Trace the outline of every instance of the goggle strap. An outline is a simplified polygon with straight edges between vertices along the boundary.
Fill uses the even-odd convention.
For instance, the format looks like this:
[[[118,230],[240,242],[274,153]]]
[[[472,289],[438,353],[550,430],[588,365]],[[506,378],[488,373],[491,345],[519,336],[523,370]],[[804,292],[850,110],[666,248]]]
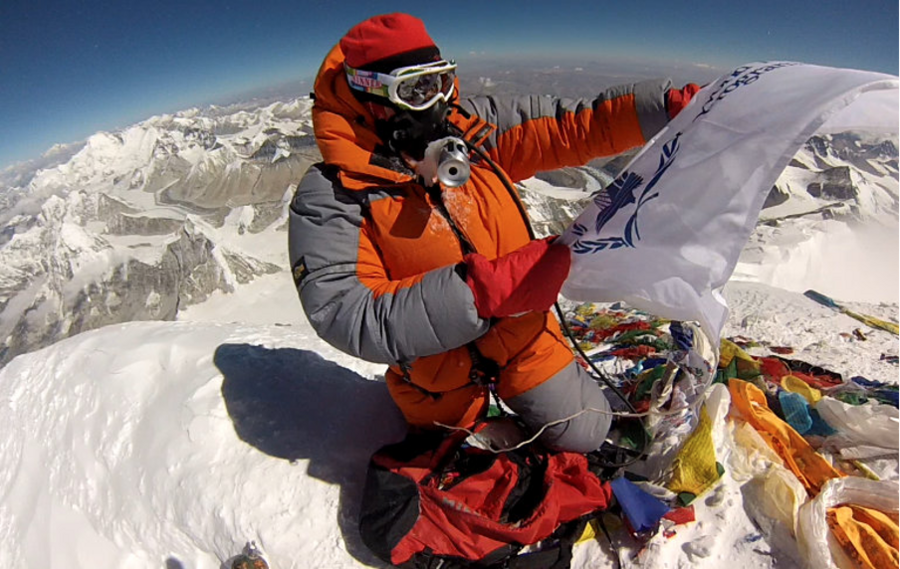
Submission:
[[[353,89],[380,96],[387,98],[389,97],[389,87],[377,77],[384,74],[368,71],[355,69],[345,65],[345,70],[349,84]]]

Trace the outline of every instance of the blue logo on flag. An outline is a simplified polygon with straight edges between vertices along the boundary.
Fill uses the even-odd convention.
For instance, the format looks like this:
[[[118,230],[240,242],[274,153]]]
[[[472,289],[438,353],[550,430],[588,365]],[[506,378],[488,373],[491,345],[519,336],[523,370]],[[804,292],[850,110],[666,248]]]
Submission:
[[[638,213],[645,204],[659,196],[658,192],[650,193],[663,175],[672,164],[679,149],[679,137],[683,134],[679,131],[671,141],[664,145],[660,157],[658,168],[639,196],[635,195],[644,183],[643,177],[633,172],[625,171],[606,188],[596,193],[593,201],[599,210],[594,225],[594,233],[598,235],[604,226],[621,210],[631,204],[636,204],[634,211],[626,224],[622,235],[588,240],[579,239],[587,234],[588,228],[584,225],[576,223],[572,228],[574,235],[580,238],[573,243],[572,250],[577,254],[592,254],[607,249],[617,249],[623,247],[635,248],[635,241],[641,239],[638,223]]]

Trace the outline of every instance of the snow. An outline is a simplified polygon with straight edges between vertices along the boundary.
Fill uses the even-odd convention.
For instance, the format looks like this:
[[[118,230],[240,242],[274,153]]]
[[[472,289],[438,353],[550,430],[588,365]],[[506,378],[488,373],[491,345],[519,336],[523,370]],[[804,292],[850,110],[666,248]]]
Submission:
[[[894,300],[898,298],[898,279],[900,252],[900,241],[897,237],[897,229],[871,225],[854,228],[835,220],[816,220],[805,218],[791,220],[790,224],[775,226],[759,225],[742,253],[733,278],[764,283],[801,293],[810,288],[821,291],[835,298],[850,299],[874,302]]]
[[[85,334],[13,361],[2,371],[0,424],[6,435],[0,447],[4,462],[0,517],[0,558],[18,567],[158,567],[169,557],[188,567],[214,568],[252,537],[273,556],[274,566],[287,567],[289,558],[314,562],[295,566],[352,567],[335,514],[351,509],[359,495],[366,461],[374,449],[402,433],[402,423],[381,382],[373,381],[380,368],[341,356],[307,329],[183,322],[179,324],[154,322],[118,325]]]
[[[237,288],[236,292],[231,294],[216,290],[204,303],[190,306],[179,312],[179,321],[212,322],[244,323],[258,325],[295,326],[299,327],[308,326],[305,316],[300,308],[299,301],[290,275],[286,272],[263,276]]]
[[[181,310],[178,322],[131,322],[90,331],[14,359],[0,373],[0,561],[22,568],[220,569],[251,540],[265,551],[273,569],[383,567],[360,541],[355,522],[368,458],[377,447],[402,437],[404,423],[390,400],[383,381],[384,366],[349,357],[318,338],[304,317],[289,273],[284,271],[213,293],[206,302]],[[824,201],[794,200],[763,212],[774,220],[757,228],[724,292],[731,310],[724,334],[794,349],[792,357],[844,374],[897,384],[899,368],[881,357],[898,354],[898,338],[812,301],[801,293],[812,287],[860,312],[894,322],[898,321],[897,179],[883,177],[881,190],[895,199],[871,198],[868,208],[882,211],[887,222],[855,226],[833,220],[785,217],[820,208]],[[750,515],[760,508],[747,482],[759,464],[746,464],[728,445],[740,433],[719,414],[714,422],[717,456],[727,472],[718,485],[697,501],[697,521],[677,528],[675,537],[656,536],[638,556],[632,545],[622,543],[622,566],[652,569],[796,568],[800,559],[790,540],[763,534]],[[30,186],[36,191],[52,193],[75,173],[90,187],[109,179],[102,170],[140,171],[166,125],[192,115],[188,112],[153,118],[145,131],[93,136],[74,161],[41,171]],[[248,206],[235,209],[220,228],[198,220],[191,226],[209,235],[221,254],[233,250],[283,267],[288,263],[283,219],[258,233],[249,233],[255,210]],[[96,273],[110,267],[109,252],[78,225],[66,224],[64,242],[87,256],[71,259]],[[32,258],[13,263],[40,234],[34,231],[14,235],[0,257],[9,268],[0,274],[4,287],[27,277]],[[614,553],[603,537],[576,547],[574,568],[616,566]],[[106,242],[128,246],[134,258],[150,258],[166,247],[164,238],[105,235]],[[228,119],[236,130],[229,138],[260,138],[264,123],[256,114],[236,113]],[[268,112],[306,124],[311,101],[272,105]],[[185,214],[176,207],[156,205],[152,193],[126,192],[127,201],[174,217]],[[568,199],[573,193],[532,178],[525,186],[546,195]],[[47,201],[47,214],[68,215],[78,196]],[[135,161],[123,164],[101,157],[120,156],[124,145],[132,149]],[[810,175],[796,168],[784,179],[804,187]],[[40,279],[11,303],[22,303],[40,291]],[[205,167],[198,152],[182,154],[199,171]],[[159,303],[159,295],[151,292],[146,303]],[[0,324],[2,337],[14,332]]]
[[[382,379],[383,368],[342,354],[319,339],[305,320],[288,275],[281,272],[238,287],[233,294],[215,293],[206,303],[188,308],[177,323],[139,322],[111,326],[83,334],[13,360],[0,374],[0,461],[0,558],[17,567],[217,569],[249,541],[256,541],[274,568],[381,566],[360,542],[354,523],[368,457],[378,446],[402,437],[404,423],[390,401]],[[733,312],[725,333],[796,348],[795,356],[850,376],[897,382],[897,367],[880,359],[881,353],[897,354],[897,338],[815,303],[800,294],[764,284],[735,281],[724,291]],[[674,539],[657,538],[627,566],[664,568],[729,566],[733,569],[794,566],[791,560],[768,545],[745,511],[740,482],[727,462],[722,484],[697,504],[698,521],[680,528]],[[610,549],[603,538],[577,546],[575,568],[611,564]],[[882,318],[897,320],[897,301],[873,304],[842,297],[852,308]],[[854,339],[852,330],[864,328],[867,341]]]

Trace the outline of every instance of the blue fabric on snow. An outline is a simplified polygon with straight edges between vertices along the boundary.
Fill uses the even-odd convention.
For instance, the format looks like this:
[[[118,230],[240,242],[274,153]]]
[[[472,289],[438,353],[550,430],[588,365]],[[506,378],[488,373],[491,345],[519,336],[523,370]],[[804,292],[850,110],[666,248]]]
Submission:
[[[780,391],[778,395],[779,402],[783,413],[783,419],[800,434],[804,434],[808,432],[812,426],[813,422],[810,416],[808,403],[802,395],[785,391]]]
[[[881,402],[894,406],[895,408],[900,407],[900,394],[896,385],[870,380],[861,376],[853,376],[851,381],[865,388],[870,392],[866,393]]]
[[[658,499],[644,491],[624,477],[620,477],[610,482],[611,488],[620,506],[633,530],[637,532],[643,532],[655,528],[664,514],[669,512],[670,508]]]
[[[878,381],[870,380],[862,376],[852,376],[851,381],[864,387],[873,388],[882,387],[887,384]]]
[[[810,408],[809,413],[812,423],[810,429],[804,434],[809,435],[814,435],[826,437],[839,433],[838,431],[832,427],[823,419],[821,417],[815,408]]]

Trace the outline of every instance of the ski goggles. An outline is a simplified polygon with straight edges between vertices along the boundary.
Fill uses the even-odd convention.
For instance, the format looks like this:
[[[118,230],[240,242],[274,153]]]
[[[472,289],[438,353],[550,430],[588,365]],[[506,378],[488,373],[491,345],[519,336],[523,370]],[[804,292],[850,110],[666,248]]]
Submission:
[[[441,60],[433,63],[399,68],[388,74],[351,68],[345,64],[345,69],[349,85],[356,90],[386,98],[399,107],[407,110],[418,111],[427,109],[440,100],[448,102],[453,93],[456,65],[454,61]]]

